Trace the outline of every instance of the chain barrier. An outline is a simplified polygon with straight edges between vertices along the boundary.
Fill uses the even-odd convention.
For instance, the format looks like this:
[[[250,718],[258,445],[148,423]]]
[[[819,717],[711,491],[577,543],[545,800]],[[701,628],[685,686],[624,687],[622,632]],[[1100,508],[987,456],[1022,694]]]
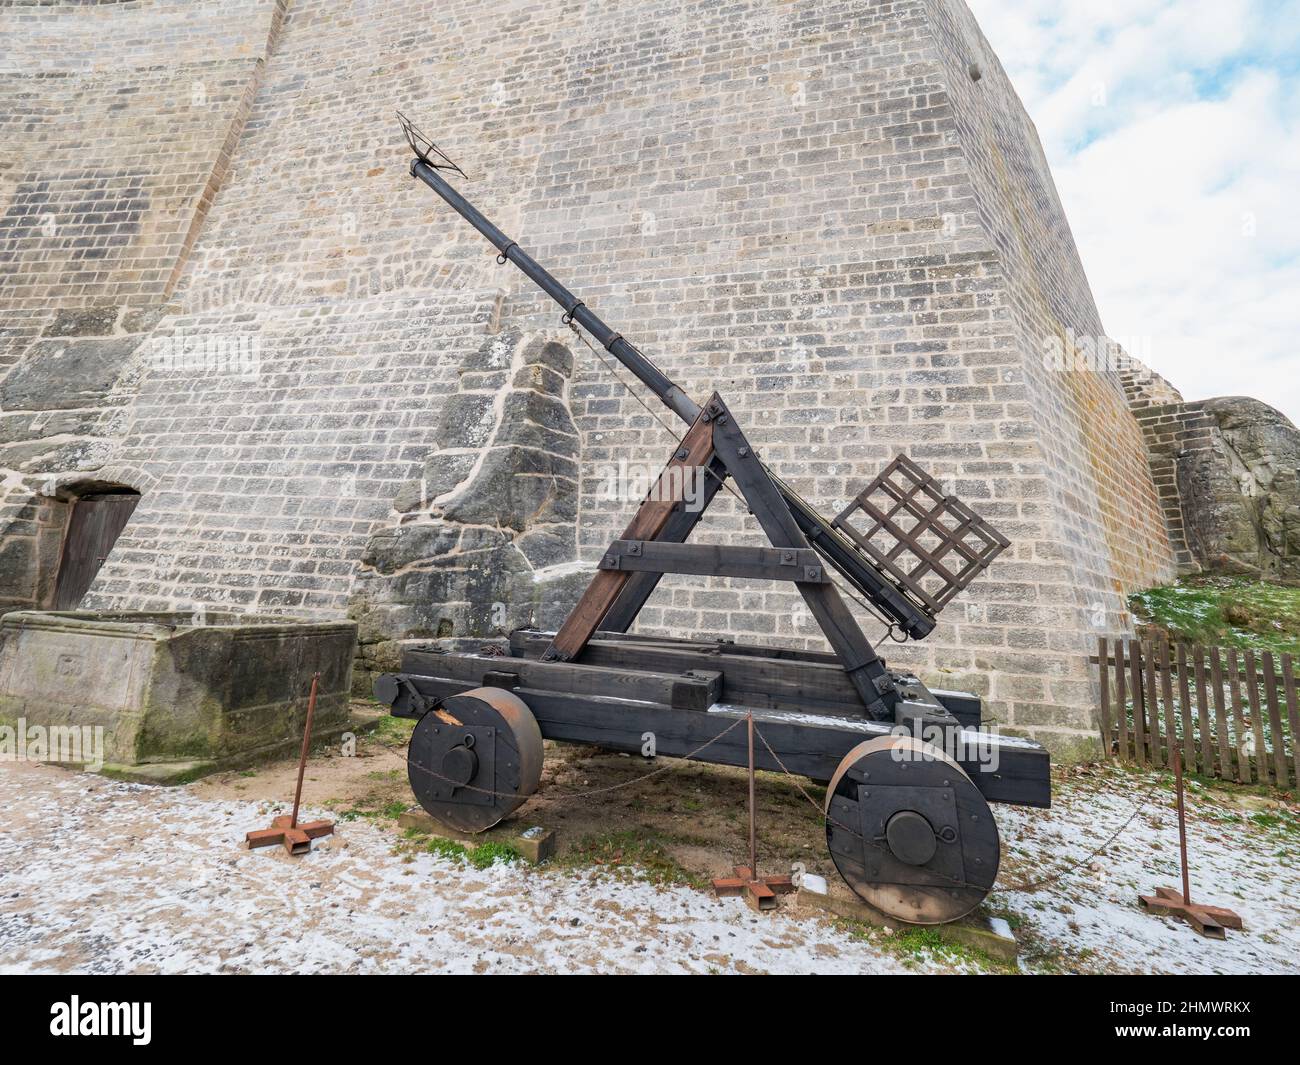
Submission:
[[[1126,819],[1114,833],[1085,856],[1072,862],[1065,868],[1038,880],[1002,887],[1001,891],[1008,893],[1028,893],[1073,874],[1107,849],[1126,831],[1159,787],[1158,782],[1136,803]],[[754,731],[783,773],[793,781],[797,790],[818,813],[824,824],[833,826],[865,844],[886,850],[886,845],[878,840],[865,838],[860,832],[831,818],[827,811],[811,796],[795,774],[788,769],[755,723]],[[569,313],[561,321],[600,361],[619,385],[644,408],[654,422],[679,444],[682,439],[660,416],[617,372],[611,363],[581,332]],[[662,775],[676,767],[667,765],[641,776],[606,787],[552,795],[549,790],[546,798],[560,802],[610,793]],[[885,626],[885,631],[876,645],[877,649],[887,639],[902,643],[895,634],[897,626],[878,612],[870,603],[842,585],[833,575],[832,580],[839,590]],[[407,765],[459,788],[499,798],[517,798],[519,794],[463,785],[413,761],[408,754]],[[737,718],[731,725],[696,749],[682,756],[681,760],[690,761],[746,720]],[[723,478],[706,466],[703,470],[747,508],[744,497]],[[966,882],[935,873],[942,878],[964,887]]]
[[[1072,874],[1085,864],[1089,863],[1116,841],[1144,808],[1148,808],[1149,801],[1160,786],[1156,782],[1140,800],[1134,802],[1132,811],[1120,827],[1105,841],[1082,858],[1074,861],[1065,868],[1055,873],[1034,881],[1004,886],[998,890],[1008,893],[1029,893]],[[793,779],[796,787],[810,804],[816,809],[825,822],[853,836],[862,842],[885,849],[884,845],[875,840],[869,840],[851,828],[831,818],[824,808],[813,799],[792,772],[786,767],[756,724],[755,733],[784,773]]]
[[[580,791],[554,794],[548,789],[546,795],[547,800],[565,801],[605,794],[640,783],[678,768],[671,764],[666,764],[645,774],[608,786]],[[408,766],[460,789],[499,798],[515,799],[520,797],[517,791],[501,791],[460,783],[414,761],[408,752],[406,760]],[[683,762],[691,760],[743,723],[745,719],[738,719],[729,726],[693,750],[679,757]]]

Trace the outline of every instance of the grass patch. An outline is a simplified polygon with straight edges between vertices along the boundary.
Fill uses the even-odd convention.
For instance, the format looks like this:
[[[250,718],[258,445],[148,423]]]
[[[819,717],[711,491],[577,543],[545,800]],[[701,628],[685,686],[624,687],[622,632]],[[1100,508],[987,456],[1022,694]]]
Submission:
[[[480,870],[485,869],[498,862],[510,863],[520,859],[522,855],[512,844],[495,841],[488,841],[471,848],[459,841],[432,835],[424,845],[424,850],[436,856],[457,861],[467,862]]]
[[[709,885],[708,879],[688,870],[669,855],[662,841],[653,835],[643,831],[625,830],[585,836],[568,852],[560,856],[559,864],[573,868],[594,866],[611,873],[634,876],[640,874],[655,884],[668,885],[688,885],[702,890]]]
[[[512,844],[495,841],[488,841],[475,847],[467,852],[467,857],[471,864],[480,869],[484,869],[498,862],[510,863],[520,859],[522,855]]]
[[[435,836],[430,839],[425,848],[428,852],[437,856],[452,859],[464,859],[468,852],[467,848],[458,841]]]
[[[1300,588],[1232,577],[1196,577],[1181,580],[1175,584],[1150,589],[1130,596],[1129,603],[1135,617],[1180,641],[1300,655]]]
[[[416,723],[413,719],[399,718],[386,714],[378,718],[370,736],[373,741],[385,747],[403,747],[407,745]]]
[[[396,820],[407,811],[408,803],[401,801],[394,801],[377,808],[355,807],[343,811],[338,815],[342,821],[354,821],[362,818]]]
[[[928,927],[912,927],[890,933],[871,925],[848,918],[835,918],[834,925],[852,938],[867,941],[885,952],[898,958],[908,967],[919,965],[930,959],[943,963],[973,968],[983,972],[1010,974],[1018,972],[1016,965],[994,957],[981,950],[946,940],[936,929]]]

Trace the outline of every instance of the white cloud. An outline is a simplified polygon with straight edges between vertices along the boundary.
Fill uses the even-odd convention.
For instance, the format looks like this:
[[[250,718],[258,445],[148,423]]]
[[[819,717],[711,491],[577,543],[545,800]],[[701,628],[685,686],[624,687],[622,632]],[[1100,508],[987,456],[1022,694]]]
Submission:
[[[1300,170],[1300,96],[1296,83],[1295,45],[1300,39],[1300,14],[1293,0],[1133,0],[1063,5],[1045,0],[970,0],[970,5],[1020,93],[1040,133],[1107,330],[1117,339],[1147,338],[1137,351],[1190,399],[1242,393],[1266,400],[1300,423],[1300,213],[1294,204]],[[1104,104],[1095,105],[1098,87],[1104,88]]]

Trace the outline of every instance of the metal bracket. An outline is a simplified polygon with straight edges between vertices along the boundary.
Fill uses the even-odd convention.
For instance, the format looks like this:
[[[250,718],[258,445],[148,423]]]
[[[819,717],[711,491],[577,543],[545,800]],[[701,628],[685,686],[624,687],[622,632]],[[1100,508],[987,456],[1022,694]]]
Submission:
[[[429,138],[420,132],[416,126],[399,110],[397,116],[407,143],[419,161],[434,169],[454,172],[469,180],[469,176],[453,161]]]
[[[862,852],[868,879],[877,882],[948,888],[966,887],[959,818],[953,787],[937,787],[885,785],[870,786],[865,784],[858,787],[858,804],[863,842]],[[911,865],[895,857],[885,840],[889,818],[899,811],[915,811],[928,821],[936,837],[935,855],[923,865]]]

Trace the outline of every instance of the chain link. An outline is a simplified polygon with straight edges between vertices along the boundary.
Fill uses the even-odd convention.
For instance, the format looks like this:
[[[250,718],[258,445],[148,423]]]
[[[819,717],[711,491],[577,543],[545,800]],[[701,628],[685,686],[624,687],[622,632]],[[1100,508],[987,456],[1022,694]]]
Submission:
[[[678,768],[672,764],[667,764],[640,776],[608,786],[580,791],[553,794],[548,787],[546,795],[547,800],[565,801],[605,794],[640,783]],[[516,799],[520,797],[517,791],[505,792],[459,783],[429,768],[414,762],[408,752],[406,761],[408,766],[458,788],[498,798]],[[683,762],[691,760],[743,723],[744,719],[739,719],[697,748],[679,757]]]

